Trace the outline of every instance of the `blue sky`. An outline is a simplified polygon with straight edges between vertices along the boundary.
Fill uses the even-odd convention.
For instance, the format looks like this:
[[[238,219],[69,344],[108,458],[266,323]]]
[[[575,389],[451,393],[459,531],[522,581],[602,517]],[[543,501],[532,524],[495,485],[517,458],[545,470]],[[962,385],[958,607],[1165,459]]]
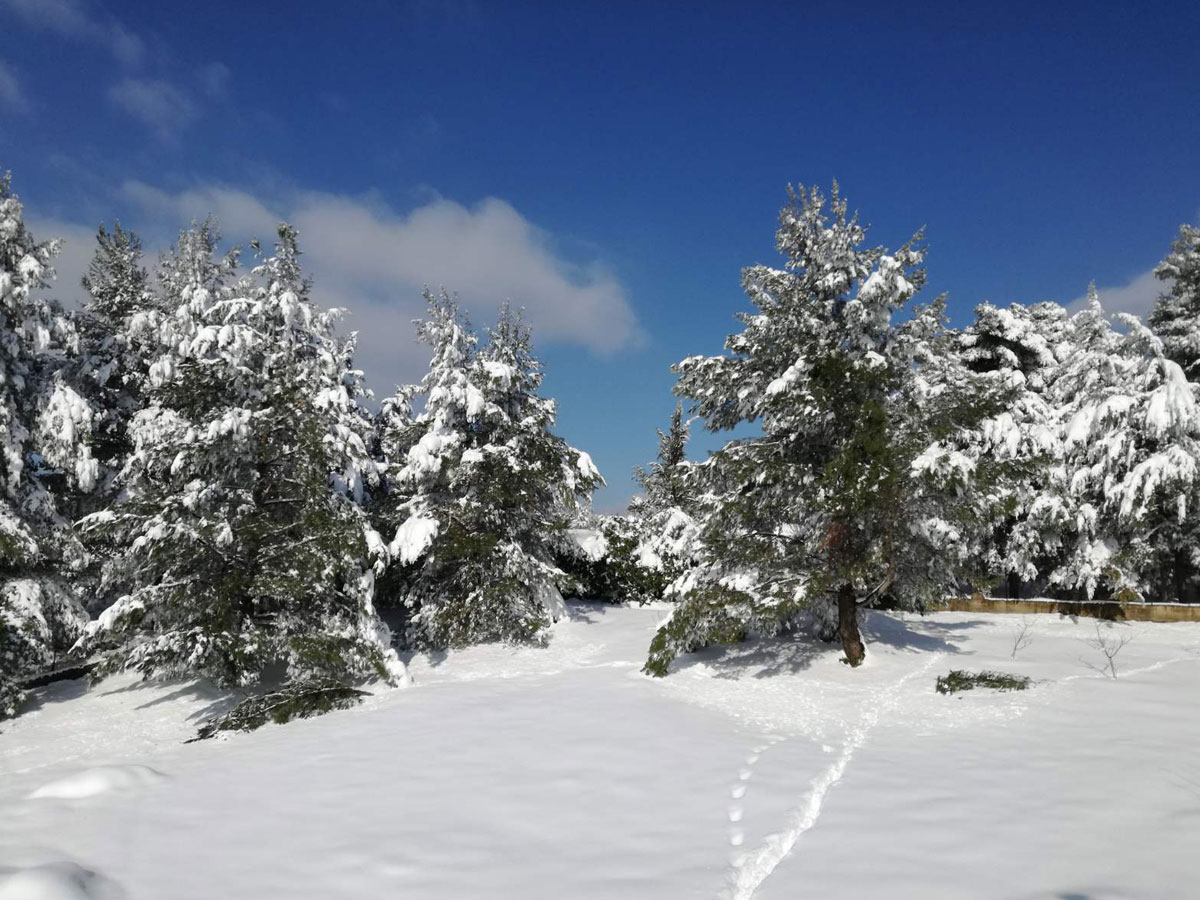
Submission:
[[[361,362],[378,394],[420,373],[425,358],[407,321],[420,311],[419,285],[445,282],[483,324],[505,296],[528,308],[566,438],[591,452],[609,481],[597,507],[619,508],[633,490],[629,470],[653,456],[658,428],[672,409],[670,364],[691,353],[717,353],[743,300],[740,267],[773,260],[773,225],[788,182],[828,184],[834,177],[872,228],[871,241],[895,246],[926,225],[931,295],[947,290],[953,320],[964,323],[977,302],[1072,301],[1095,279],[1111,306],[1143,312],[1156,290],[1148,274],[1182,222],[1200,219],[1200,85],[1195,70],[1200,4],[870,4],[515,4],[459,0],[340,4],[175,4],[78,0],[0,0],[0,167],[9,168],[39,236],[65,236],[60,294],[71,298],[97,222],[119,218],[157,248],[193,218],[215,212],[233,242],[266,233],[280,216],[296,222],[324,303],[348,306],[362,337]],[[697,436],[696,453],[715,441]]]

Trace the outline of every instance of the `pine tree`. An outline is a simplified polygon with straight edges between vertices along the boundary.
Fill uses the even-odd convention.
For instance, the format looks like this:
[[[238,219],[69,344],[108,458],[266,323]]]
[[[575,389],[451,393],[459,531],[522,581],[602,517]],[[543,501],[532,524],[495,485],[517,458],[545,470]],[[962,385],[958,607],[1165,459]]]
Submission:
[[[669,586],[695,563],[699,528],[691,513],[694,502],[694,470],[685,457],[689,425],[684,421],[682,403],[677,403],[667,431],[658,430],[659,446],[656,460],[646,469],[638,467],[633,474],[645,493],[631,501],[628,515],[603,517],[601,527],[608,548],[604,562],[601,589],[604,595],[623,602],[644,603],[663,599]]]
[[[1073,316],[1070,323],[1072,349],[1057,384],[1064,413],[1065,499],[1049,498],[1048,505],[1062,504],[1059,517],[1070,540],[1063,562],[1049,574],[1052,582],[1091,596],[1102,586],[1118,597],[1139,597],[1152,589],[1177,597],[1183,596],[1200,560],[1196,547],[1200,532],[1195,511],[1200,485],[1200,407],[1179,363],[1167,357],[1163,343],[1134,316],[1120,315],[1126,334],[1114,330],[1092,287],[1088,306]]]
[[[110,233],[102,224],[97,232],[97,248],[81,283],[89,295],[80,320],[81,341],[80,370],[75,379],[84,386],[99,419],[93,440],[94,452],[109,479],[122,468],[131,448],[128,432],[129,419],[143,404],[142,397],[150,363],[157,348],[157,334],[162,308],[150,285],[149,275],[144,265],[140,238],[117,223]]]
[[[295,229],[281,225],[276,253],[239,279],[236,253],[215,257],[218,234],[212,222],[184,231],[177,246],[160,264],[164,298],[174,309],[162,324],[160,354],[150,367],[148,403],[132,420],[133,453],[121,477],[131,499],[86,521],[87,528],[105,530],[123,549],[106,574],[111,578],[132,578],[137,587],[114,604],[90,629],[89,646],[114,649],[106,668],[133,667],[146,674],[204,676],[226,686],[260,685],[268,677],[284,677],[301,694],[314,679],[396,679],[403,671],[374,612],[369,533],[363,510],[354,500],[361,487],[367,449],[353,422],[366,420],[352,403],[357,374],[347,370],[346,346],[333,333],[335,315],[318,309],[301,274]]]
[[[1069,356],[1068,315],[1063,306],[1045,301],[1028,307],[1016,304],[1003,309],[985,303],[976,308],[976,321],[959,336],[956,349],[972,372],[991,374],[1011,392],[1005,409],[980,424],[978,438],[966,450],[976,464],[985,458],[1007,461],[1012,476],[1001,483],[991,510],[991,523],[979,552],[978,570],[1008,579],[1009,596],[1017,596],[1022,582],[1031,582],[1061,562],[1064,525],[1062,502],[1050,502],[1065,492],[1062,439],[1062,411],[1055,388],[1065,358]]]
[[[647,470],[639,468],[635,472],[635,478],[646,494],[637,505],[648,510],[660,510],[686,507],[688,503],[687,475],[685,470],[688,427],[683,418],[683,408],[681,402],[676,405],[667,431],[658,430],[659,446],[657,457]]]
[[[1148,323],[1156,335],[1162,340],[1165,357],[1180,365],[1190,380],[1200,381],[1200,227],[1182,225],[1171,251],[1155,270],[1156,277],[1170,283],[1168,289],[1160,295]]]
[[[98,467],[95,482],[88,491],[75,490],[60,497],[60,508],[75,521],[110,506],[121,486],[117,478],[133,450],[129,429],[133,416],[146,405],[146,390],[149,367],[158,351],[158,334],[164,311],[151,287],[138,236],[117,224],[110,233],[102,224],[97,233],[97,248],[81,283],[89,295],[84,307],[74,318],[79,334],[79,352],[71,359],[66,380],[86,401],[92,417],[87,440]],[[122,591],[111,584],[109,590],[100,590],[102,567],[115,550],[97,534],[82,535],[90,558],[75,578],[90,610],[98,612],[110,605]]]
[[[762,436],[731,441],[699,467],[703,484],[700,505],[704,523],[702,564],[675,583],[682,603],[653,641],[647,671],[661,676],[678,652],[789,627],[803,608],[835,606],[847,663],[858,665],[865,654],[857,623],[858,608],[885,599],[916,609],[952,589],[967,558],[978,503],[963,501],[989,479],[971,466],[956,444],[985,417],[999,410],[1000,394],[988,377],[971,374],[951,352],[940,299],[900,322],[893,321],[925,283],[919,235],[895,253],[863,248],[866,233],[835,188],[829,206],[818,190],[793,192],[780,217],[776,246],[788,259],[785,269],[756,266],[746,270],[742,282],[757,311],[739,315],[744,330],[726,340],[727,356],[688,358],[678,365],[677,393],[693,402],[710,430],[719,431],[757,421]]]
[[[535,640],[562,610],[561,583],[567,578],[554,562],[554,547],[569,524],[571,507],[602,483],[589,457],[553,434],[555,403],[537,394],[542,381],[541,364],[532,353],[529,329],[506,307],[482,350],[453,298],[444,291],[436,296],[427,291],[428,318],[418,324],[420,337],[434,349],[430,369],[419,389],[425,396],[425,410],[413,419],[406,415],[413,390],[405,390],[384,408],[390,422],[379,443],[396,454],[389,462],[394,501],[387,522],[396,530],[390,548],[397,574],[397,598],[409,610],[408,641],[418,647],[451,647],[493,640]]]
[[[21,204],[7,175],[0,180],[0,717],[14,714],[22,696],[17,682],[50,663],[73,642],[86,616],[64,579],[82,565],[83,554],[59,508],[59,495],[71,489],[90,489],[98,471],[87,442],[91,424],[90,409],[62,376],[65,363],[77,346],[77,336],[71,322],[54,303],[35,298],[33,291],[49,286],[57,242],[38,243],[25,228]]]

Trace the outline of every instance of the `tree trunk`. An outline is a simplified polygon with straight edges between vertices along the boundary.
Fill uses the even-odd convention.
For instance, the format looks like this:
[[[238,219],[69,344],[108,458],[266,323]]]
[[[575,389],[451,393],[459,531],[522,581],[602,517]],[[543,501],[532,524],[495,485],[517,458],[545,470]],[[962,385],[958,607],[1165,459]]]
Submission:
[[[1185,601],[1184,595],[1185,593],[1186,575],[1185,570],[1186,561],[1184,553],[1182,549],[1178,549],[1174,552],[1173,567],[1173,576],[1174,600],[1181,603]]]
[[[1019,599],[1021,582],[1019,576],[1014,572],[1009,574],[1008,579],[1008,594],[1011,599]]]
[[[857,594],[852,584],[846,584],[838,591],[838,632],[842,642],[845,654],[845,662],[855,668],[862,663],[865,656],[865,648],[860,635],[857,620]]]

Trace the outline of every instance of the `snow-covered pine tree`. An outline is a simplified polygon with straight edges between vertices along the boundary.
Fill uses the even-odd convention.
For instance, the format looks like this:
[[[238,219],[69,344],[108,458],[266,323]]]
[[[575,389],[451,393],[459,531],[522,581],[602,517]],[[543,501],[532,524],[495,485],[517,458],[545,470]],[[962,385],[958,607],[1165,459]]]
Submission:
[[[1055,389],[1063,358],[1070,356],[1067,310],[1055,303],[1045,302],[1027,306],[1013,304],[1006,309],[983,303],[975,309],[975,320],[958,338],[957,349],[966,365],[974,372],[993,374],[1011,393],[1005,409],[981,423],[976,438],[963,449],[975,463],[986,457],[1007,462],[1013,476],[1000,483],[991,511],[992,525],[984,535],[976,568],[995,577],[1006,577],[1009,596],[1018,596],[1022,585],[1055,568],[1063,551],[1063,504],[1058,499],[1066,489],[1062,455],[1062,413]]]
[[[1200,226],[1182,225],[1169,253],[1155,270],[1156,277],[1169,283],[1169,288],[1160,295],[1148,321],[1153,332],[1161,339],[1166,357],[1181,366],[1190,380],[1200,382]]]
[[[387,406],[391,423],[379,442],[399,455],[389,461],[394,500],[389,524],[395,535],[389,547],[394,566],[398,566],[397,597],[409,611],[407,634],[410,644],[425,647],[451,647],[486,641],[537,639],[563,606],[559,586],[566,576],[554,563],[554,546],[569,524],[571,508],[603,482],[587,454],[573,448],[551,431],[555,420],[555,402],[538,394],[542,379],[541,364],[532,353],[529,329],[506,307],[482,350],[453,298],[444,291],[436,295],[426,291],[429,318],[417,324],[421,338],[435,350],[429,370],[420,387],[426,403],[420,416],[407,418],[412,390],[405,390]]]
[[[150,285],[149,273],[144,265],[140,238],[117,223],[111,232],[102,225],[98,228],[96,252],[81,283],[89,295],[78,323],[81,335],[79,371],[76,377],[98,416],[91,445],[107,482],[122,468],[131,448],[127,423],[143,404],[142,397],[150,363],[157,350],[157,334],[162,308]]]
[[[968,533],[979,505],[965,497],[988,479],[955,447],[962,435],[1000,407],[991,377],[971,374],[950,349],[940,300],[915,310],[907,321],[893,321],[925,283],[919,235],[895,253],[863,248],[866,233],[835,187],[828,208],[819,190],[793,192],[781,214],[776,246],[788,259],[783,270],[759,265],[746,270],[742,282],[757,311],[738,315],[745,328],[725,342],[731,356],[691,357],[678,364],[677,393],[692,401],[712,431],[757,421],[762,436],[732,441],[699,466],[704,489],[699,499],[704,523],[702,563],[672,586],[683,600],[653,641],[646,671],[662,676],[676,654],[708,643],[741,640],[751,630],[770,634],[789,626],[802,608],[836,604],[840,636],[850,665],[861,663],[865,652],[856,622],[859,607],[884,599],[917,608],[952,589],[969,549]]]
[[[25,227],[22,207],[7,175],[0,179],[0,718],[15,712],[22,695],[18,681],[48,665],[76,639],[87,617],[63,579],[82,563],[83,554],[58,506],[58,495],[74,489],[88,490],[95,483],[97,467],[86,442],[91,424],[90,409],[62,375],[67,358],[77,348],[77,335],[68,318],[53,303],[37,298],[32,292],[48,286],[58,242],[36,242]]]
[[[435,296],[427,287],[423,294],[428,310],[427,319],[415,321],[418,339],[434,350],[427,373],[419,385],[404,385],[383,401],[376,419],[375,444],[384,473],[384,488],[373,503],[374,521],[382,534],[394,536],[387,548],[388,564],[379,581],[381,606],[412,612],[407,596],[410,583],[441,527],[433,511],[451,503],[447,475],[457,464],[470,423],[482,407],[482,392],[468,381],[478,342],[457,303],[444,289]],[[424,399],[421,415],[414,415],[413,400],[420,395]]]
[[[656,460],[646,469],[639,467],[633,474],[645,493],[633,499],[627,515],[603,517],[601,527],[607,547],[600,580],[606,597],[622,601],[642,603],[663,599],[668,586],[694,564],[700,529],[692,514],[695,470],[687,462],[688,423],[684,421],[682,403],[677,403],[667,431],[658,430],[659,446]]]
[[[1092,287],[1087,306],[1070,319],[1071,350],[1056,385],[1064,413],[1064,464],[1067,488],[1066,498],[1048,497],[1047,507],[1062,503],[1058,517],[1069,537],[1065,557],[1049,575],[1052,582],[1090,597],[1102,586],[1121,598],[1155,591],[1161,596],[1182,597],[1199,564],[1200,521],[1195,512],[1200,492],[1200,413],[1193,384],[1188,382],[1180,365],[1166,355],[1162,341],[1134,316],[1119,315],[1127,333],[1116,332]]]
[[[71,359],[68,381],[86,400],[92,417],[88,443],[99,467],[95,484],[90,491],[71,491],[60,498],[60,508],[75,521],[109,506],[120,487],[117,478],[133,449],[128,427],[134,414],[146,404],[145,391],[150,364],[158,352],[158,332],[164,310],[152,289],[138,236],[116,224],[111,232],[102,224],[98,230],[96,250],[81,283],[89,295],[82,310],[73,316],[79,333],[79,352]],[[111,583],[108,590],[100,590],[100,573],[104,563],[115,551],[98,533],[82,534],[90,562],[75,578],[88,609],[97,614],[111,604],[122,591]]]
[[[645,494],[637,500],[636,506],[648,509],[660,510],[685,507],[688,502],[687,474],[685,470],[688,433],[688,425],[684,422],[682,402],[678,402],[674,411],[667,431],[658,430],[659,446],[656,460],[647,469],[639,468],[635,471],[635,477]]]
[[[148,403],[132,420],[133,453],[122,475],[129,501],[84,520],[86,527],[108,531],[123,549],[109,567],[110,577],[132,577],[138,587],[112,605],[89,630],[88,646],[114,649],[105,668],[132,667],[146,674],[202,676],[227,686],[267,686],[280,677],[295,689],[298,716],[313,684],[403,677],[387,633],[375,614],[367,522],[354,498],[369,462],[356,420],[366,422],[352,402],[357,375],[347,370],[345,345],[333,333],[335,314],[318,309],[301,274],[295,229],[281,225],[275,254],[236,282],[237,254],[216,257],[217,229],[209,221],[183,233],[177,246],[160,264],[164,298],[174,309],[161,328],[161,352],[150,368]]]

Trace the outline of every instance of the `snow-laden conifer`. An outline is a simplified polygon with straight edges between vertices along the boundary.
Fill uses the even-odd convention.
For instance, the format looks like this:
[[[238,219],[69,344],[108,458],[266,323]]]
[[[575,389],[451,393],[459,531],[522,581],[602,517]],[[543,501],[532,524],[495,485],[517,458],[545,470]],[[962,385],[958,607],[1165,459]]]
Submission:
[[[1116,332],[1092,288],[1087,307],[1075,314],[1070,321],[1071,350],[1056,386],[1062,408],[1066,498],[1059,518],[1070,541],[1063,560],[1049,575],[1051,582],[1091,596],[1102,587],[1120,596],[1141,596],[1148,592],[1180,596],[1198,563],[1196,501],[1200,475],[1200,412],[1194,390],[1179,363],[1167,356],[1163,342],[1134,316],[1119,315],[1125,333]]]
[[[60,497],[69,491],[92,489],[99,471],[89,448],[92,412],[64,375],[66,362],[77,349],[78,336],[70,321],[56,305],[34,294],[49,285],[58,242],[37,242],[25,227],[22,208],[7,176],[0,180],[0,716],[13,713],[21,696],[16,681],[50,662],[84,614],[64,581],[83,564],[83,554],[60,507]]]
[[[1168,287],[1160,296],[1149,318],[1149,325],[1162,342],[1166,357],[1181,366],[1189,379],[1200,382],[1200,226],[1183,225],[1168,254],[1155,270],[1156,277],[1168,283]]]
[[[658,430],[659,446],[656,458],[648,467],[635,469],[635,478],[644,492],[632,500],[627,515],[604,517],[602,528],[607,546],[605,570],[606,589],[611,599],[627,602],[649,602],[663,599],[669,585],[696,562],[700,529],[694,515],[695,471],[686,458],[688,423],[684,420],[682,402],[674,409],[667,431]]]
[[[857,624],[857,608],[886,598],[916,608],[950,590],[968,557],[978,504],[962,501],[987,478],[958,448],[966,432],[996,409],[991,379],[970,372],[951,351],[940,300],[915,309],[910,303],[925,281],[919,235],[896,252],[864,248],[866,231],[834,188],[829,205],[818,190],[794,192],[781,214],[776,246],[787,259],[784,269],[755,265],[744,272],[743,283],[756,311],[738,315],[744,329],[726,340],[727,356],[685,358],[678,366],[677,393],[691,401],[711,431],[757,421],[762,436],[732,441],[699,467],[703,489],[697,497],[704,523],[702,562],[673,585],[682,603],[653,641],[647,671],[663,675],[676,653],[710,643],[742,639],[749,631],[772,633],[790,625],[800,610],[835,606],[847,661],[856,666],[865,655]]]
[[[397,678],[402,672],[373,608],[370,533],[356,498],[372,471],[364,437],[366,418],[356,406],[357,374],[348,369],[347,349],[334,333],[335,311],[322,311],[310,298],[310,285],[301,275],[295,229],[281,225],[276,252],[246,276],[237,277],[237,253],[218,258],[216,226],[207,222],[183,233],[177,246],[160,262],[164,299],[171,311],[160,324],[160,352],[148,371],[148,405],[131,420],[132,454],[121,476],[129,499],[84,521],[87,528],[106,531],[123,550],[108,568],[108,578],[132,581],[134,587],[89,627],[88,647],[114,649],[109,664],[136,668],[146,674],[201,675],[225,685],[256,685],[269,675],[300,683],[323,677],[351,680]]]
[[[72,490],[59,498],[60,508],[75,520],[109,507],[122,488],[117,478],[132,452],[130,424],[134,415],[146,405],[148,368],[158,352],[158,333],[163,315],[162,304],[152,288],[138,236],[117,224],[110,231],[102,224],[98,231],[94,255],[81,282],[88,294],[82,310],[73,315],[79,335],[78,352],[73,355],[64,374],[71,387],[86,401],[88,445],[97,465],[95,481],[85,490]],[[89,610],[99,613],[121,594],[121,587],[110,583],[107,589],[100,588],[100,573],[105,560],[111,559],[115,549],[98,533],[83,535],[89,561],[74,578]]]
[[[980,535],[978,569],[994,578],[1007,578],[1009,593],[1016,594],[1023,582],[1031,582],[1057,565],[1063,551],[1064,541],[1061,494],[1067,489],[1062,461],[1062,411],[1057,389],[1063,361],[1071,353],[1066,309],[1055,303],[1045,302],[1027,306],[1016,304],[1003,308],[984,303],[975,309],[975,321],[959,336],[956,347],[966,365],[974,372],[991,374],[1007,391],[1008,399],[1003,409],[981,422],[973,438],[964,449],[976,465],[983,459],[1002,460],[1009,466],[1013,477],[999,481],[987,508],[980,512],[990,522]]]
[[[123,468],[131,447],[127,426],[134,413],[144,405],[144,394],[149,366],[157,352],[158,329],[162,316],[161,304],[151,287],[149,274],[144,264],[140,238],[117,223],[111,231],[101,225],[97,234],[97,246],[82,283],[89,296],[78,319],[81,338],[75,380],[93,407],[97,420],[92,444],[106,484]]]
[[[395,597],[408,611],[408,640],[416,646],[449,647],[484,641],[535,639],[562,610],[561,584],[566,576],[554,562],[554,548],[569,524],[572,507],[603,482],[587,454],[574,449],[552,432],[556,404],[538,394],[542,379],[541,365],[532,352],[529,329],[506,307],[482,350],[452,296],[427,292],[428,318],[418,324],[420,338],[434,348],[430,368],[420,386],[425,409],[410,418],[411,388],[385,404],[380,445],[390,449],[391,509],[384,521],[390,532]]]

